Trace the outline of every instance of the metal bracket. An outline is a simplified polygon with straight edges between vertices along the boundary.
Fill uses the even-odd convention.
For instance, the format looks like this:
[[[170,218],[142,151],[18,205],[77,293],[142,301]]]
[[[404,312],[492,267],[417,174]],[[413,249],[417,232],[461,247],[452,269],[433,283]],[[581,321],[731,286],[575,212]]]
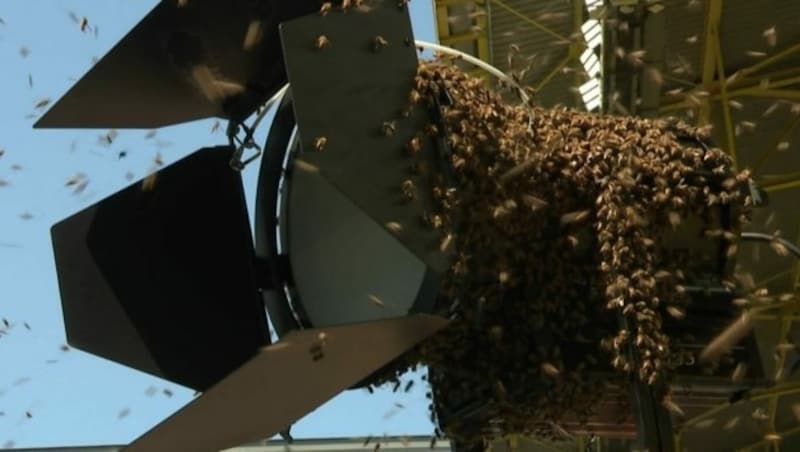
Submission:
[[[253,138],[254,128],[249,127],[245,124],[234,121],[229,121],[226,133],[230,144],[234,149],[233,155],[230,161],[231,168],[237,171],[241,171],[250,163],[259,157],[263,151],[262,149]],[[255,154],[243,160],[244,153],[246,149],[255,149]],[[243,138],[239,138],[240,129],[244,130],[245,134]]]
[[[654,387],[643,381],[633,372],[631,384],[632,399],[636,416],[636,420],[641,446],[645,447],[652,452],[674,452],[674,445],[672,441],[672,425],[670,413],[660,404]],[[625,346],[628,357],[634,363],[634,369],[638,370],[640,359],[638,351],[629,339]],[[628,320],[621,312],[617,312],[617,320],[621,329],[625,329],[631,334],[635,332],[635,322]],[[655,383],[659,386],[664,383]]]

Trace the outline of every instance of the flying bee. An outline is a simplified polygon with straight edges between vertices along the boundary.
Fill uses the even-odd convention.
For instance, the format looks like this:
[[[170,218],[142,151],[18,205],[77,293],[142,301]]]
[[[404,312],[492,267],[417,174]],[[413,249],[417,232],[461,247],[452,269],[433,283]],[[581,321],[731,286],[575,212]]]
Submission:
[[[412,155],[416,155],[421,149],[421,141],[419,137],[415,135],[409,142],[407,146],[408,151]]]
[[[397,222],[387,222],[385,225],[386,229],[387,229],[394,233],[400,233],[403,229],[401,224]]]
[[[330,2],[324,2],[321,7],[319,11],[319,14],[323,16],[327,15],[331,10],[332,8],[332,3]]]
[[[550,363],[545,362],[541,366],[543,372],[547,375],[553,378],[557,377],[560,373],[559,369],[557,367]]]
[[[142,180],[142,191],[152,191],[155,186],[158,172],[152,172]]]
[[[685,315],[684,311],[677,307],[673,306],[670,306],[666,308],[668,313],[674,318],[679,320],[685,317]]]
[[[369,301],[373,304],[377,306],[382,308],[385,307],[385,303],[379,298],[376,296],[370,294],[368,297]]]
[[[314,149],[318,152],[323,151],[326,145],[328,140],[327,138],[323,136],[324,137],[318,137],[314,139],[313,145]]]
[[[412,105],[415,105],[420,102],[421,98],[420,92],[415,89],[412,89],[409,93],[409,100]]]
[[[328,37],[327,36],[323,34],[324,35],[319,35],[315,40],[314,47],[318,50],[324,49],[330,45],[330,41]]]
[[[396,121],[384,121],[382,125],[382,131],[385,136],[393,136],[396,131]]]
[[[40,109],[45,107],[50,104],[51,100],[48,98],[44,98],[37,101],[34,106],[35,109]]]
[[[773,26],[763,31],[762,35],[766,40],[770,47],[775,47],[777,43],[777,33],[776,28],[777,27]]]
[[[416,198],[415,190],[416,188],[413,182],[409,179],[406,179],[401,185],[402,194],[406,200],[412,200]]]

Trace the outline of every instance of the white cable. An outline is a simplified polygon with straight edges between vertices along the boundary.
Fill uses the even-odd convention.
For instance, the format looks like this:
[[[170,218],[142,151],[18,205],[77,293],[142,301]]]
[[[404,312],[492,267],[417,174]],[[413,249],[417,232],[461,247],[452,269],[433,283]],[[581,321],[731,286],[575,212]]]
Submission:
[[[254,121],[250,127],[251,130],[255,130],[274,104],[284,96],[289,87],[288,83],[282,86],[269,100],[265,102],[262,107],[260,113],[258,113]]]
[[[448,47],[424,41],[415,40],[415,45],[421,48],[435,51],[457,57],[467,62],[488,72],[503,81],[514,87],[518,92],[523,101],[527,104],[529,100],[529,97],[518,83],[505,73],[488,63],[464,52]]]

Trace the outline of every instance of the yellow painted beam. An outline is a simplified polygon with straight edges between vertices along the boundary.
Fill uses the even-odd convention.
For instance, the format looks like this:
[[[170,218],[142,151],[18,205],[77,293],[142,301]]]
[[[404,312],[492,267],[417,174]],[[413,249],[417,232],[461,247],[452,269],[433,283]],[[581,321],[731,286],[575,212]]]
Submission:
[[[720,96],[722,103],[722,107],[726,137],[729,155],[731,156],[734,169],[738,166],[738,162],[733,124],[731,116],[730,107],[726,84],[722,82],[721,87]],[[715,55],[717,76],[719,80],[725,80],[724,64],[718,32],[715,28],[713,32],[713,40],[715,47],[714,51]]]
[[[492,5],[501,7],[508,12],[531,25],[561,41],[569,41],[569,38],[558,33],[537,21],[523,14],[517,10],[511,7],[502,0],[492,0]]]
[[[777,53],[767,57],[755,64],[740,70],[740,75],[748,75],[753,74],[764,68],[782,60],[791,55],[800,51],[800,43],[797,43]]]
[[[800,284],[800,262],[796,262],[793,268],[793,272],[792,289],[794,292]],[[800,231],[798,231],[798,237],[796,237],[795,243],[799,243],[797,242],[800,241]]]
[[[786,140],[800,124],[800,116],[793,119],[790,123],[773,143],[771,148],[766,149],[761,155],[755,164],[753,165],[752,170],[753,174],[757,174],[777,149],[779,143]],[[771,186],[769,189],[763,188],[767,191],[777,191],[789,188],[793,188],[795,186],[785,186],[785,184],[777,184]]]
[[[789,100],[800,100],[800,90],[776,90],[770,89],[750,88],[752,89],[741,90],[736,92],[736,96],[762,97],[765,98],[773,98]]]
[[[768,405],[768,415],[769,429],[771,433],[776,433],[776,428],[775,422],[776,420],[778,400],[780,396],[779,394],[774,394],[769,398]],[[780,324],[779,343],[785,342],[791,329],[792,321],[784,316],[785,312],[782,312],[779,318]],[[785,351],[779,349],[776,364],[776,377],[779,376],[783,377],[783,368],[785,364]],[[773,441],[772,446],[775,451],[779,452],[779,443]]]
[[[549,74],[536,85],[535,90],[538,92],[552,80],[572,59],[571,55],[567,55],[564,59],[563,58]]]
[[[796,180],[794,181],[771,185],[767,187],[763,187],[764,191],[771,193],[800,187],[800,180]]]
[[[797,426],[783,431],[779,433],[783,440],[790,436],[794,435],[800,432],[800,426]],[[757,447],[762,448],[771,442],[767,440],[761,440],[757,442],[749,445],[743,449],[748,449]]]
[[[437,34],[440,41],[446,39],[450,36],[449,15],[447,6],[441,2],[437,1],[436,4],[436,14]]]
[[[762,280],[756,282],[756,287],[764,287],[768,284],[790,274],[792,270],[788,269],[789,270],[784,270],[776,273],[765,278]]]
[[[763,400],[767,400],[774,395],[781,397],[800,393],[800,384],[796,382],[792,383],[780,384],[764,390],[751,394],[749,401],[753,402]],[[731,405],[727,403],[724,403],[694,417],[688,420],[683,424],[682,429],[690,426],[702,420],[710,418],[730,407]]]
[[[791,68],[767,73],[752,77],[737,76],[734,80],[730,81],[724,80],[722,81],[716,80],[711,83],[711,87],[708,91],[711,99],[715,100],[719,99],[721,87],[723,83],[727,84],[728,92],[730,98],[734,98],[749,93],[751,89],[761,88],[763,81],[768,81],[768,85],[765,89],[784,87],[796,84],[800,84],[800,68]],[[695,104],[687,100],[688,91],[675,96],[680,99],[670,103],[665,103],[660,107],[660,111],[671,111],[688,108],[696,107]],[[690,83],[691,87],[696,87],[695,83]],[[679,83],[689,83],[688,81],[679,81]],[[669,79],[666,75],[665,78]]]
[[[477,40],[477,57],[483,61],[490,63],[490,53],[488,40],[489,20],[487,16],[488,10],[486,14],[480,15],[475,18],[476,24],[480,32],[480,34]]]
[[[705,90],[709,89],[713,81],[716,70],[716,63],[718,43],[718,32],[722,9],[722,0],[708,0],[707,5],[703,38],[704,46],[701,74],[701,83]],[[698,114],[698,125],[702,126],[708,124],[710,119],[711,106],[710,99],[705,99],[700,107]]]
[[[480,38],[482,32],[470,32],[460,34],[450,35],[444,38],[440,38],[440,42],[442,45],[446,45],[450,46],[459,43],[471,41],[475,41]]]
[[[585,4],[585,0],[572,0],[573,12],[573,35],[577,36],[581,36],[581,27],[583,23],[583,9]],[[573,40],[569,48],[569,58],[574,61],[578,61],[583,48],[585,47],[581,41]],[[574,88],[579,86],[583,83],[582,71],[575,71],[574,75],[573,84]],[[575,105],[579,106],[582,105],[580,94],[576,92],[575,95]]]

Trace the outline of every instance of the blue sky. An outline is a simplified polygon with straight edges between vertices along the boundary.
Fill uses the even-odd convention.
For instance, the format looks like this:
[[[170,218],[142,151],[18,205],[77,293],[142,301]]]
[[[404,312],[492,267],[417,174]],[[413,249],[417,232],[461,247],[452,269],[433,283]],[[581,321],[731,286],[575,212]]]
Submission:
[[[0,159],[0,316],[12,324],[0,341],[0,448],[127,443],[192,399],[192,391],[76,350],[61,351],[65,337],[49,231],[51,225],[129,184],[126,174],[144,178],[158,152],[167,164],[204,145],[225,143],[223,133],[211,134],[213,119],[160,129],[154,138],[145,140],[146,130],[122,130],[111,147],[103,146],[98,140],[105,130],[32,130],[33,121],[46,109],[35,110],[36,103],[43,99],[57,100],[91,66],[93,57],[100,57],[158,2],[153,0],[132,2],[127,0],[91,1],[6,0],[0,3],[0,147],[4,152]],[[365,391],[351,391],[341,395],[294,425],[294,437],[377,436],[384,434],[429,434],[433,428],[428,419],[425,386],[418,381],[409,394],[393,394],[388,389],[369,396]],[[413,0],[411,7],[415,38],[435,41],[432,1]],[[78,172],[87,175],[90,184],[78,195],[64,184]],[[246,189],[252,203],[258,166],[251,165],[244,173]],[[90,27],[98,26],[98,34],[81,32],[69,13],[88,18]],[[122,149],[128,152],[124,159],[117,158]],[[395,402],[405,406],[397,410]]]

